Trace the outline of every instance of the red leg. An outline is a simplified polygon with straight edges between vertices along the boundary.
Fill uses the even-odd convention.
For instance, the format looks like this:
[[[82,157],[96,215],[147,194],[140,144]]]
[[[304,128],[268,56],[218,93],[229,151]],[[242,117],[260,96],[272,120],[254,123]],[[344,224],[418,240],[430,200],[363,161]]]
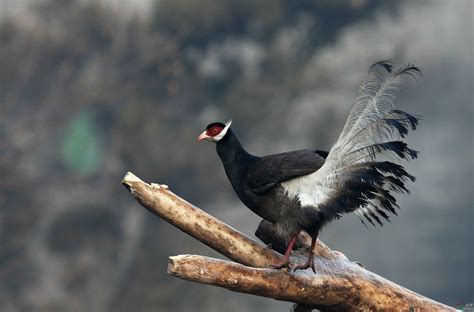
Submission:
[[[306,269],[310,267],[315,274],[314,259],[314,251],[317,240],[317,234],[313,236],[312,237],[311,246],[310,248],[309,255],[307,260],[305,264],[295,266],[293,270],[294,271],[302,269]]]
[[[295,244],[299,234],[298,232],[291,240],[288,245],[284,256],[281,261],[276,264],[271,266],[271,267],[276,269],[280,269],[284,267],[288,266],[289,260],[290,255],[293,248]]]

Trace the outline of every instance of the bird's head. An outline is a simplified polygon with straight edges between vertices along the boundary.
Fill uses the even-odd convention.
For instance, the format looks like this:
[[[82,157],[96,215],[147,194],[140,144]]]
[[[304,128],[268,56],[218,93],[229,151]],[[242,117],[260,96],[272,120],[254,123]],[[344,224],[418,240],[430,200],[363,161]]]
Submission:
[[[224,138],[227,132],[231,125],[232,121],[233,120],[229,120],[227,123],[217,122],[210,123],[206,128],[206,130],[202,132],[199,136],[197,140],[199,141],[206,140],[217,143],[219,141],[223,138]]]

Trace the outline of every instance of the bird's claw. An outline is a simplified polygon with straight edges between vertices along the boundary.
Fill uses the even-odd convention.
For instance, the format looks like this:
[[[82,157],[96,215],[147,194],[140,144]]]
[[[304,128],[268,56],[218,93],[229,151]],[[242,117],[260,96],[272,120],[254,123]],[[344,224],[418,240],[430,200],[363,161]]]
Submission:
[[[289,261],[283,261],[281,262],[276,264],[272,264],[270,267],[274,269],[278,269],[287,268],[289,267]]]
[[[301,265],[297,265],[291,270],[294,272],[296,272],[298,270],[304,270],[310,268],[311,268],[314,273],[316,274],[316,272],[314,264],[314,260],[310,260],[312,261],[307,261],[307,262]]]
[[[270,267],[273,269],[278,269],[276,270],[280,269],[289,268],[288,262],[287,264],[281,264],[271,265]]]

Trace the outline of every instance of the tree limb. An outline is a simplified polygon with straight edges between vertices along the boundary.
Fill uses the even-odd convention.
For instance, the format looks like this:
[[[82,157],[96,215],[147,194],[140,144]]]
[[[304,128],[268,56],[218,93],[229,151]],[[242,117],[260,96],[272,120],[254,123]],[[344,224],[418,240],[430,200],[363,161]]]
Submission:
[[[218,252],[239,263],[254,267],[268,267],[269,264],[277,262],[281,256],[269,248],[260,244],[205,212],[182,199],[170,191],[167,186],[156,184],[147,184],[131,173],[127,173],[122,182],[130,191],[133,196],[147,209],[160,217],[169,223],[177,227],[186,233],[202,242]]]
[[[286,270],[269,269],[270,265],[278,261],[282,256],[267,247],[262,245],[182,199],[170,191],[166,185],[148,184],[129,172],[124,178],[122,182],[136,199],[147,209],[235,262],[221,260],[195,255],[185,255],[170,257],[169,262],[168,273],[183,279],[219,286],[232,290],[302,304],[297,308],[316,308],[326,311],[370,311],[374,310],[389,311],[455,311],[454,309],[415,293],[364,269],[359,265],[350,261],[341,253],[333,251],[321,242],[317,242],[315,265],[318,274],[313,274],[310,270],[291,273]],[[268,243],[279,245],[278,251],[284,243],[274,234],[272,223],[263,221],[256,233],[257,237]],[[299,239],[299,245],[303,248],[293,253],[291,263],[304,261],[309,238],[303,234]]]

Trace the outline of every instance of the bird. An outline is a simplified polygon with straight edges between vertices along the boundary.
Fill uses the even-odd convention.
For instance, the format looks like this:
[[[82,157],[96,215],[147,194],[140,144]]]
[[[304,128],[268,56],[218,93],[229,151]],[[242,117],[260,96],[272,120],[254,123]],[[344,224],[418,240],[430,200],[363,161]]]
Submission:
[[[262,218],[275,224],[279,235],[286,241],[287,247],[283,257],[271,267],[277,269],[290,266],[290,256],[299,235],[302,230],[311,236],[311,244],[307,261],[293,267],[293,271],[311,268],[315,273],[314,260],[314,249],[320,230],[330,222],[346,214],[354,212],[366,226],[364,220],[375,226],[390,220],[390,215],[396,215],[399,208],[393,193],[409,193],[405,183],[415,181],[415,177],[407,172],[399,161],[417,159],[418,152],[408,147],[407,143],[403,141],[409,132],[417,128],[421,116],[410,114],[395,108],[395,101],[399,90],[408,80],[421,76],[421,70],[417,66],[409,64],[395,68],[391,61],[381,61],[370,66],[365,78],[358,91],[347,120],[338,138],[329,151],[310,149],[299,150],[264,156],[256,156],[246,151],[236,133],[231,127],[232,122],[211,122],[198,137],[198,141],[206,140],[216,144],[216,151],[222,162],[226,174],[235,192],[244,205]]]

